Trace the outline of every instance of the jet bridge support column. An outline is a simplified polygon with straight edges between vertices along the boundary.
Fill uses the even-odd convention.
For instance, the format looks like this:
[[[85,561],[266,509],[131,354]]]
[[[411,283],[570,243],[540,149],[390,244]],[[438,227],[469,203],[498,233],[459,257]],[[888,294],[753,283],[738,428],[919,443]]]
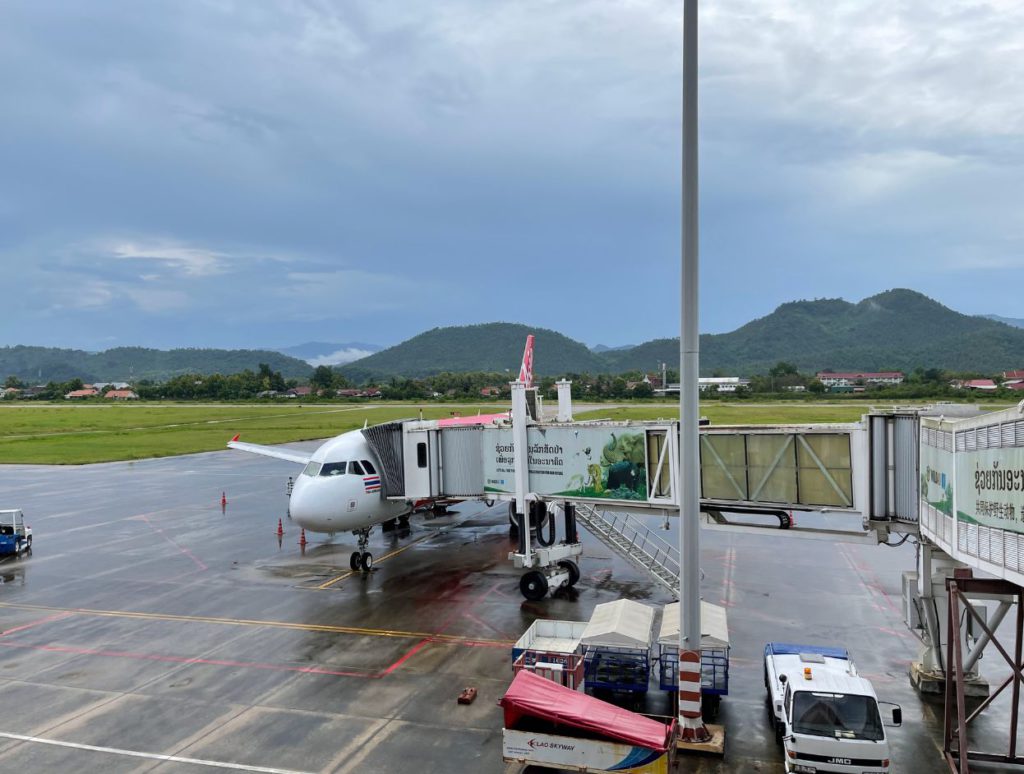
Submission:
[[[916,600],[923,629],[923,640],[918,659],[910,664],[910,679],[912,684],[920,693],[940,695],[945,691],[948,669],[946,654],[950,641],[947,583],[954,573],[966,566],[925,541],[922,540],[918,572],[918,596]],[[965,695],[969,697],[985,697],[989,695],[989,685],[977,670],[977,655],[962,664],[959,673]],[[970,651],[968,636],[969,620],[960,620],[957,637],[964,655]]]
[[[526,394],[527,385],[520,381],[511,382],[513,455],[515,495],[513,500],[519,529],[519,541],[518,552],[508,554],[515,566],[527,570],[520,580],[520,592],[530,601],[539,601],[549,592],[564,586],[573,586],[579,579],[578,559],[583,549],[575,535],[566,534],[566,540],[556,546],[554,514],[550,513],[551,525],[551,543],[544,543],[541,534],[544,519],[537,519],[537,549],[531,546],[531,520],[527,514],[527,499],[529,494],[532,503],[539,505],[536,495],[529,491],[529,448],[528,427],[529,417]],[[566,522],[567,528],[571,520],[567,515]],[[574,526],[574,515],[571,519]]]

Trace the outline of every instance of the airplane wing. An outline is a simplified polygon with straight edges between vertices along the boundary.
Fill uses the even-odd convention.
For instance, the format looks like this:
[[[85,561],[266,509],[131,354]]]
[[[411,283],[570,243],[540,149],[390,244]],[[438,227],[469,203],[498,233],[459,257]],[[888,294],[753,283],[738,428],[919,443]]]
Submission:
[[[310,461],[312,455],[275,446],[268,446],[242,442],[238,440],[239,436],[237,434],[227,445],[228,447],[242,451],[284,460],[305,465]]]

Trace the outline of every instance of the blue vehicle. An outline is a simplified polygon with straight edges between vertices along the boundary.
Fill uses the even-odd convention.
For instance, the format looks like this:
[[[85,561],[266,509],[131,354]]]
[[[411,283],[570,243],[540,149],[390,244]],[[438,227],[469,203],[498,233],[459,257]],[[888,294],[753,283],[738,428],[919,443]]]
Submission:
[[[30,528],[25,526],[23,513],[19,508],[9,510],[0,510],[0,557],[7,556],[17,556],[23,553],[31,553],[32,547],[32,532]]]

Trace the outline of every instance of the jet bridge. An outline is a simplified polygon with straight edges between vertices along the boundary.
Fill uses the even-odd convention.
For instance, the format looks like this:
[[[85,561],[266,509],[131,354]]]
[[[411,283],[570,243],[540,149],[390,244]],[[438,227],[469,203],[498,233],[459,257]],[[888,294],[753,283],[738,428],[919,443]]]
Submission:
[[[608,421],[535,421],[531,404],[522,399],[521,424],[506,417],[481,425],[449,425],[437,420],[395,422],[363,430],[380,462],[383,494],[393,500],[474,499],[510,501],[510,523],[522,534],[519,549],[510,556],[520,568],[564,567],[564,577],[549,577],[529,593],[540,593],[574,578],[573,561],[580,551],[574,537],[577,521],[602,543],[648,573],[674,595],[678,590],[679,554],[641,517],[655,515],[666,519],[678,515],[679,422],[671,420],[636,422]],[[846,424],[702,427],[700,442],[701,507],[706,528],[751,531],[780,528],[811,537],[875,543],[887,540],[891,528],[913,529],[917,516],[917,499],[907,494],[907,486],[916,487],[917,414],[889,413]],[[793,510],[840,514],[847,529],[820,529],[794,525]],[[545,521],[557,506],[565,515],[565,541],[554,545],[554,518]],[[521,529],[529,513],[531,521],[551,524],[547,537],[538,532],[534,549],[529,529]],[[513,382],[513,399],[520,393]]]

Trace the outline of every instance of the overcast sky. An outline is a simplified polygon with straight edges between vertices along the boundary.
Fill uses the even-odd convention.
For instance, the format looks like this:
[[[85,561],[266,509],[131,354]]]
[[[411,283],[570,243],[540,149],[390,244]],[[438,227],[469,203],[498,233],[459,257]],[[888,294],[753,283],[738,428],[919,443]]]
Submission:
[[[237,0],[61,0],[5,0],[0,6],[0,249],[5,291],[0,342],[102,349],[119,345],[269,347],[311,341],[395,343],[433,326],[507,320],[553,328],[592,345],[633,343],[678,333],[681,2],[662,0]],[[854,301],[892,287],[911,287],[963,312],[1024,317],[1024,4],[1017,0],[715,0],[704,1],[701,20],[702,330],[723,333],[798,298],[841,297]]]

